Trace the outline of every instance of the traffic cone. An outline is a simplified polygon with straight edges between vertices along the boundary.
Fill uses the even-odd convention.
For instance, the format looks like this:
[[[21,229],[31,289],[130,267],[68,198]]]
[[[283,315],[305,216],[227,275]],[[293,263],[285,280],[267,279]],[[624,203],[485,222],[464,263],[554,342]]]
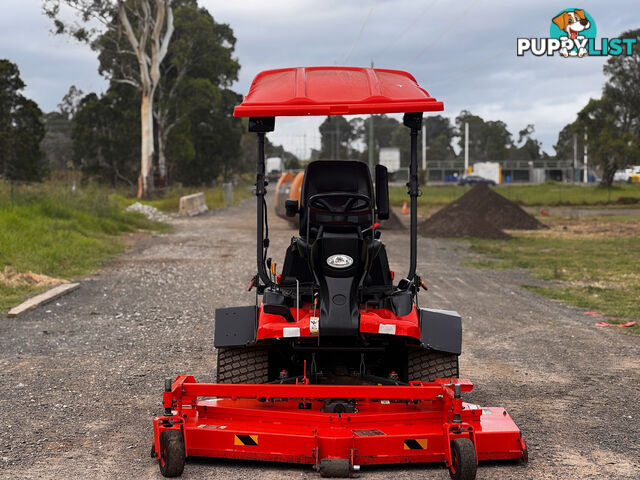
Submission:
[[[406,200],[405,202],[403,202],[402,210],[402,214],[405,215],[408,213],[407,204]]]

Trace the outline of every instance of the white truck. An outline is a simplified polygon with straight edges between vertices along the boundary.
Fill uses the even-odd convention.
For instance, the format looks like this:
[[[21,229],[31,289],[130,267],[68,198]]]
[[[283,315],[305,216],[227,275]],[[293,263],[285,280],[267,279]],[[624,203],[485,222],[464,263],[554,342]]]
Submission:
[[[492,181],[496,184],[499,184],[501,181],[501,168],[499,163],[495,162],[478,162],[473,165],[473,175],[481,177]]]
[[[626,182],[630,183],[639,181],[635,179],[640,176],[640,166],[634,166],[616,171],[614,175],[613,182]]]
[[[280,157],[270,157],[265,159],[265,171],[267,179],[271,181],[274,181],[278,179],[282,173],[284,169],[284,160]]]
[[[384,147],[380,148],[379,155],[379,163],[387,168],[388,172],[392,174],[400,170],[400,149],[396,147]]]

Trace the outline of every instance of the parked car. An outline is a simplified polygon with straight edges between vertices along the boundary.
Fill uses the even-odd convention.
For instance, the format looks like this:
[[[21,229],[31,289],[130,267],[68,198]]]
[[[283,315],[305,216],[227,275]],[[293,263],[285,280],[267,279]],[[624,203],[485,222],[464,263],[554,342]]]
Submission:
[[[491,186],[495,186],[496,185],[495,181],[488,179],[475,175],[467,175],[469,176],[462,177],[458,180],[457,184],[462,186],[469,185],[474,185],[478,183],[486,183]]]

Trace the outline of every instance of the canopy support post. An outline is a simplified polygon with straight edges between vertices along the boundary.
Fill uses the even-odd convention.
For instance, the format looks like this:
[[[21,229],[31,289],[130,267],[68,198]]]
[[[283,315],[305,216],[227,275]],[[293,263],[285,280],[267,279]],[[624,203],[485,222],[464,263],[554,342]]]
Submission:
[[[410,262],[409,273],[406,279],[413,281],[416,273],[417,255],[417,197],[419,196],[417,164],[418,134],[422,126],[422,112],[412,112],[410,113],[405,113],[403,117],[403,124],[410,129],[411,154],[410,159],[409,180],[407,185],[411,203],[410,206]]]
[[[275,117],[251,117],[249,120],[249,131],[257,133],[258,145],[256,167],[256,182],[255,186],[257,222],[257,243],[256,247],[257,273],[258,278],[255,286],[260,293],[260,279],[266,287],[270,287],[274,284],[265,270],[264,257],[264,248],[268,247],[268,239],[264,239],[264,198],[266,194],[265,169],[265,133],[274,130],[275,122]]]

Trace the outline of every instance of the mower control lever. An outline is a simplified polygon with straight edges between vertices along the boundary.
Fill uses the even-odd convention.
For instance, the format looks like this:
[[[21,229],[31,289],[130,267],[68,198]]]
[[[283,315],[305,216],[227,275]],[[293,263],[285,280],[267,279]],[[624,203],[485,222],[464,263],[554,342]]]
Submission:
[[[424,290],[428,292],[428,288],[424,281],[423,281],[419,275],[415,275],[414,280],[414,281],[416,285],[416,289],[420,287]]]
[[[380,227],[380,223],[376,222],[374,224],[368,227],[361,232],[364,233],[372,229],[378,229]]]

